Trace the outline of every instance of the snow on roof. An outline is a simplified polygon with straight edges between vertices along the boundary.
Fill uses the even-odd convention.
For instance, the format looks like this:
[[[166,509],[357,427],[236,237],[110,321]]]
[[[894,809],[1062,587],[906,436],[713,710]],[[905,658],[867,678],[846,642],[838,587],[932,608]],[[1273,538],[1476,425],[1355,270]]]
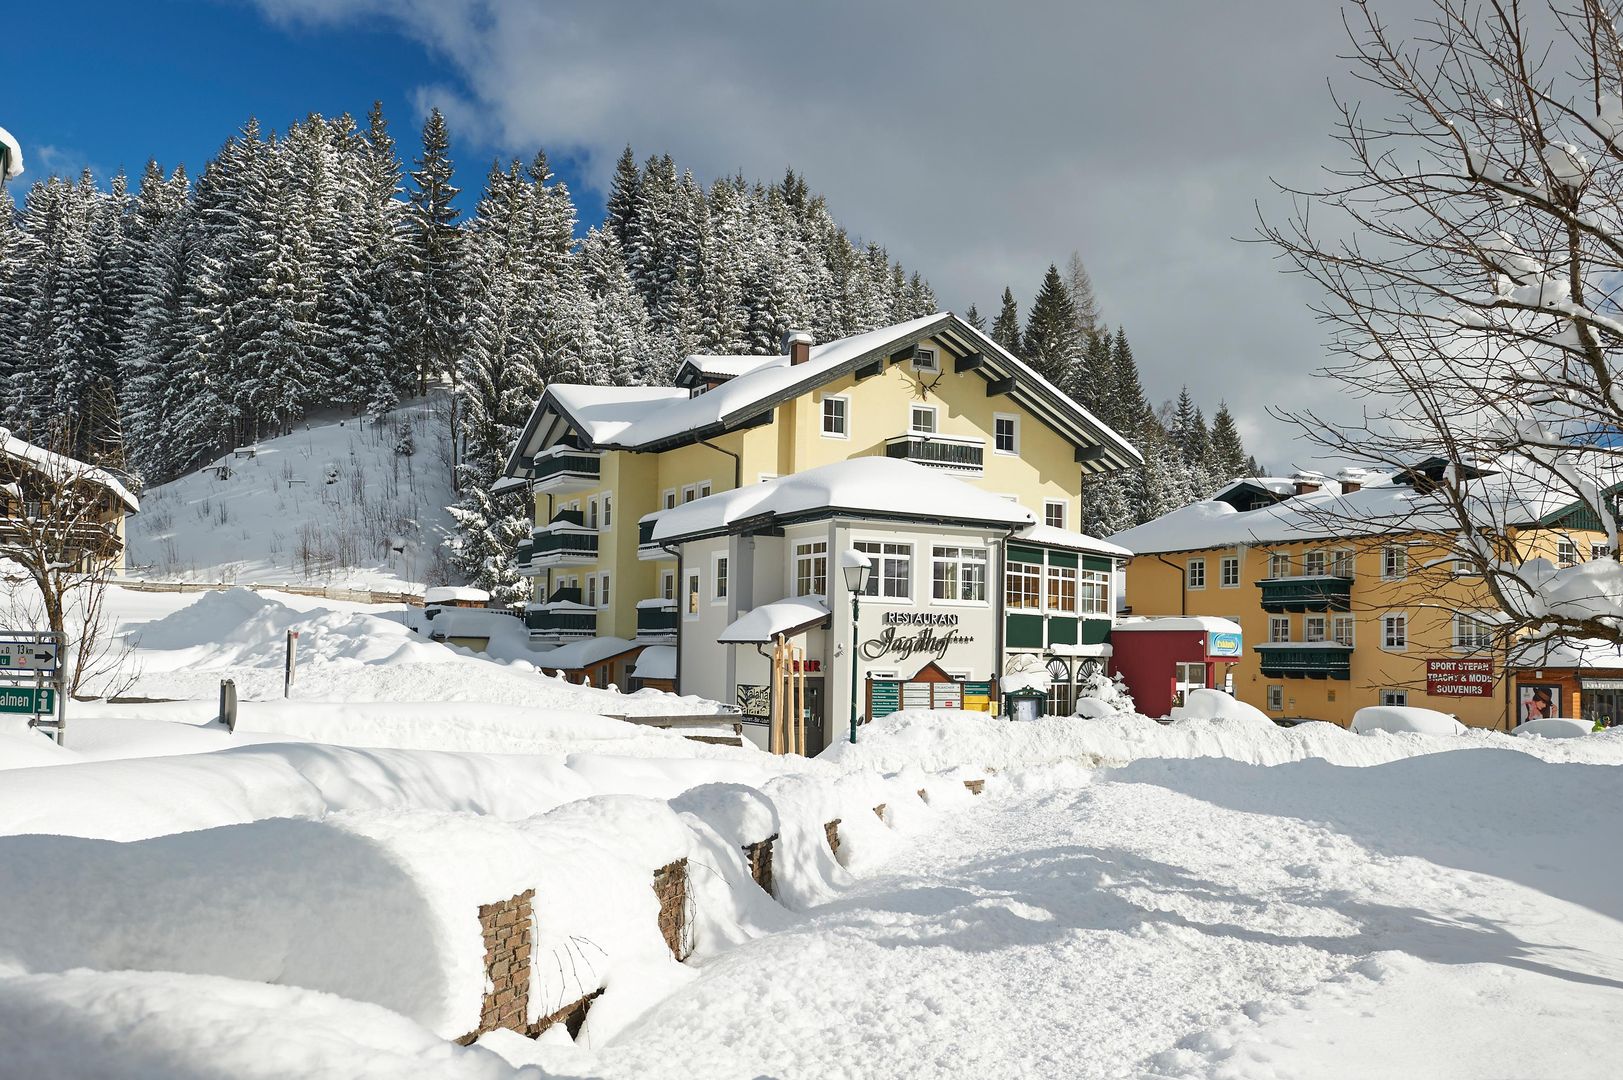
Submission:
[[[1018,532],[1015,538],[1043,546],[1121,557],[1130,557],[1132,552],[1117,545],[1077,532],[1057,528],[1043,524],[1034,524]]]
[[[103,487],[121,501],[130,512],[139,512],[139,501],[118,479],[104,469],[55,453],[16,437],[6,428],[0,426],[0,455],[29,465],[51,477],[56,482],[83,481]]]
[[[490,594],[484,590],[467,586],[443,586],[426,589],[424,596],[425,604],[456,602],[468,602],[487,603],[490,599]]]
[[[1035,517],[1029,510],[947,474],[913,462],[883,457],[859,457],[814,468],[803,472],[714,494],[661,512],[654,527],[653,540],[662,541],[724,532],[737,521],[766,516],[787,516],[826,510],[916,517],[923,521],[970,521],[1009,526],[1031,525]]]
[[[527,478],[521,477],[503,477],[495,482],[490,489],[491,496],[500,496],[516,490],[524,489],[529,482]]]
[[[678,387],[640,386],[629,387],[574,384],[551,384],[547,393],[589,441],[595,444],[622,444],[626,431],[648,416],[690,399],[688,391]]]
[[[639,647],[636,643],[615,637],[592,637],[564,645],[537,656],[535,665],[543,670],[575,670],[590,666]]]
[[[23,156],[20,146],[15,138],[4,128],[0,128],[0,147],[4,147],[8,154],[5,165],[4,180],[10,180],[15,178],[24,172]]]
[[[677,381],[680,382],[684,372],[689,371],[699,375],[713,378],[730,379],[760,368],[783,357],[768,355],[714,355],[694,354],[684,358],[677,371]]]
[[[1513,645],[1508,656],[1508,666],[1514,669],[1572,668],[1577,669],[1623,669],[1623,645],[1601,639],[1578,639],[1544,636],[1523,639]]]
[[[1225,502],[1206,500],[1194,502],[1108,538],[1137,555],[1235,546],[1376,535],[1392,532],[1456,532],[1458,527],[1450,509],[1440,495],[1378,475],[1356,491],[1343,493],[1332,483],[1319,490],[1244,512]],[[1535,480],[1515,477],[1507,471],[1472,480],[1465,491],[1484,524],[1529,524],[1574,502],[1572,496]]]
[[[830,608],[817,598],[804,597],[777,601],[756,607],[743,615],[723,629],[716,637],[717,644],[738,643],[758,644],[770,642],[780,635],[788,636],[819,623],[830,616]]]
[[[645,679],[671,680],[675,678],[677,650],[672,646],[649,646],[641,652],[630,672],[640,678]]]
[[[1242,633],[1242,628],[1238,623],[1224,618],[1207,616],[1134,616],[1118,618],[1111,631],[1195,631],[1211,633]]]

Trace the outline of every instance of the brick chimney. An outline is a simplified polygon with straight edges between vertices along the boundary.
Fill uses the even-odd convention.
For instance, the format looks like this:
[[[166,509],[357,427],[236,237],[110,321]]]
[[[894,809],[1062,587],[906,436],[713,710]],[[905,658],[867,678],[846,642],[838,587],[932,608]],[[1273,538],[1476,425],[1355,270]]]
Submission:
[[[1322,474],[1309,472],[1299,472],[1291,478],[1294,485],[1294,495],[1299,496],[1313,493],[1320,490],[1324,478]]]
[[[1342,494],[1349,494],[1359,491],[1362,486],[1362,482],[1365,475],[1365,470],[1357,468],[1348,468],[1339,471],[1336,478],[1340,486]]]
[[[809,353],[814,339],[810,332],[802,330],[790,330],[785,334],[783,342],[783,350],[790,358],[791,366],[805,363],[809,358]]]

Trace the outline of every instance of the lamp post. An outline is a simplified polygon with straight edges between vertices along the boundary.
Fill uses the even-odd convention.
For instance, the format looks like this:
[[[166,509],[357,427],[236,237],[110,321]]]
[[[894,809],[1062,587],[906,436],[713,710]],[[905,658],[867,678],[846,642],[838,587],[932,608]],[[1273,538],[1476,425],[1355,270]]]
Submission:
[[[851,662],[850,667],[851,701],[850,742],[855,744],[857,740],[858,714],[857,702],[858,626],[860,597],[864,591],[872,570],[871,560],[867,554],[852,548],[843,552],[839,560],[846,587],[851,595],[852,607]]]

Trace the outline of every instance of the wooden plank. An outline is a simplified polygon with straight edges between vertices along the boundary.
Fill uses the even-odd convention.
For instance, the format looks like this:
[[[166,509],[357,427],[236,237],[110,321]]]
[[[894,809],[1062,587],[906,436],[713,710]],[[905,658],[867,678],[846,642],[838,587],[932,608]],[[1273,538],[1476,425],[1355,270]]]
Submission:
[[[956,373],[963,373],[982,367],[985,361],[984,353],[975,352],[955,358],[954,369]]]
[[[1082,464],[1102,461],[1106,455],[1105,448],[1101,445],[1094,445],[1085,447],[1077,447],[1075,453],[1075,462]]]
[[[988,382],[986,389],[987,397],[993,397],[1008,394],[1014,389],[1016,381],[1013,376],[995,379]]]

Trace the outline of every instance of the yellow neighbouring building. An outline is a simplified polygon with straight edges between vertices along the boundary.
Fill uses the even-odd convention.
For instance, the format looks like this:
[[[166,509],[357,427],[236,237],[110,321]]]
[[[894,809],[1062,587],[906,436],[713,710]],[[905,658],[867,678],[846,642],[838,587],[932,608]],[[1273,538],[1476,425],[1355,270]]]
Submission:
[[[534,532],[517,554],[520,571],[535,580],[525,619],[536,642],[554,646],[550,661],[578,678],[680,690],[673,650],[643,650],[676,644],[683,611],[694,615],[713,567],[679,565],[676,552],[653,541],[658,512],[733,489],[864,456],[901,459],[942,471],[1029,508],[1038,523],[1064,532],[1078,525],[1084,478],[1130,467],[1141,460],[1135,448],[1023,363],[955,315],[942,313],[823,344],[800,332],[787,335],[783,354],[772,356],[689,356],[670,387],[548,386],[507,463],[500,489],[525,488],[534,494]],[[1078,618],[1037,620],[1060,637],[1094,637],[1097,652],[1108,629],[1101,632],[1077,632]],[[1041,630],[1032,649],[1041,652],[1049,641]]]
[[[1373,705],[1413,705],[1453,714],[1466,725],[1507,730],[1517,722],[1517,677],[1545,674],[1506,670],[1506,642],[1484,584],[1454,554],[1448,521],[1436,492],[1449,465],[1436,457],[1391,474],[1348,469],[1333,480],[1319,474],[1234,480],[1214,495],[1109,538],[1133,554],[1126,571],[1125,603],[1132,616],[1219,616],[1241,625],[1245,654],[1232,669],[1233,694],[1277,719],[1315,719],[1348,726],[1358,708]],[[1594,512],[1537,484],[1520,483],[1488,469],[1470,469],[1463,483],[1471,501],[1491,523],[1505,552],[1520,560],[1542,557],[1561,565],[1610,554]]]

